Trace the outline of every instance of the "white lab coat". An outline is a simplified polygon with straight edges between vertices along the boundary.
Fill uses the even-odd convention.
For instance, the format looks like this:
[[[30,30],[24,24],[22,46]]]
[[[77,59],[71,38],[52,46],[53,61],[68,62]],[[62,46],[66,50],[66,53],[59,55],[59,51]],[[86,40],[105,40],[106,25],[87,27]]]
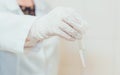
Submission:
[[[27,36],[31,26],[35,20],[37,18],[33,16],[25,16],[21,10],[20,9],[16,1],[17,0],[0,0],[0,75],[57,75],[58,64],[59,60],[59,53],[57,49],[56,49],[58,41],[59,42],[57,37],[52,37],[43,41],[38,44],[33,48],[27,49],[31,51],[29,53],[25,53],[24,46],[25,40]],[[35,1],[36,9],[36,15],[38,16],[42,16],[48,12],[49,10],[47,6],[46,6],[44,1],[42,0],[33,0]]]

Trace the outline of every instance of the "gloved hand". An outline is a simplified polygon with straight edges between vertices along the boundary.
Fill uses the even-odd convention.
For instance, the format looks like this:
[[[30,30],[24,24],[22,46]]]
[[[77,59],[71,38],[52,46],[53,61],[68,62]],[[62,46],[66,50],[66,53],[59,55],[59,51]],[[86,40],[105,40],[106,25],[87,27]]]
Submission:
[[[37,19],[34,23],[32,27],[31,28],[29,35],[29,40],[34,40],[32,39],[39,41],[41,41],[48,38],[52,36],[58,36],[68,40],[74,41],[72,40],[80,39],[82,36],[82,28],[84,24],[84,23],[80,17],[80,16],[74,9],[61,7],[58,7],[54,9],[46,15]]]

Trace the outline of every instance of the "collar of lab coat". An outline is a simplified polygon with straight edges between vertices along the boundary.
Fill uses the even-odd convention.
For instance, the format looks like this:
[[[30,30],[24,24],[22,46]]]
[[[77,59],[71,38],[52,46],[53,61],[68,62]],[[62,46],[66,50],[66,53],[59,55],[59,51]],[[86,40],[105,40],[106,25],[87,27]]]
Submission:
[[[23,14],[23,13],[20,8],[16,0],[10,0],[6,1],[3,2],[6,2],[7,9],[13,12],[14,12],[18,13]],[[41,11],[48,12],[50,10],[49,6],[47,6],[46,2],[43,0],[34,0],[34,1],[36,8],[37,11]]]

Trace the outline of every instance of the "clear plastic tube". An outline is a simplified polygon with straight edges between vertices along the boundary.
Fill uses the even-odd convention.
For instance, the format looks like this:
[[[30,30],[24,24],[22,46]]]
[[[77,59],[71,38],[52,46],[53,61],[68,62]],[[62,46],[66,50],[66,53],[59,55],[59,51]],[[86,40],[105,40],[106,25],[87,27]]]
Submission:
[[[77,42],[79,49],[79,54],[82,64],[83,68],[87,68],[86,67],[85,54],[85,48],[83,46],[83,40],[78,40]]]
[[[80,72],[80,75],[86,75],[86,71],[87,65],[85,55],[86,51],[83,39],[81,40],[77,40],[76,42],[78,46],[79,50],[78,52],[79,54],[80,59],[82,64],[82,68]]]

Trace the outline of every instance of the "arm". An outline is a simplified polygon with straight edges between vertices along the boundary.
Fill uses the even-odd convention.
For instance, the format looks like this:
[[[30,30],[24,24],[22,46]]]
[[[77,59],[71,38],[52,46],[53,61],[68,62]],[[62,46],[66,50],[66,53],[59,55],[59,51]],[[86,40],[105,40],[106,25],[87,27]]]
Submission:
[[[29,16],[21,15],[17,15],[10,13],[0,12],[0,50],[10,51],[11,52],[18,53],[22,53],[24,49],[24,45],[25,41],[30,29],[32,24],[36,18],[37,17]]]
[[[17,52],[18,53],[23,52],[24,48],[25,41],[28,35],[29,32],[29,39],[32,40],[36,40],[41,41],[53,36],[58,36],[67,40],[73,41],[81,38],[78,36],[82,34],[81,30],[84,24],[80,18],[79,18],[80,16],[74,10],[70,8],[59,7],[54,9],[46,15],[42,17],[37,17],[37,20],[36,17],[20,15],[16,15],[9,13],[0,13],[0,45],[0,50],[5,50],[13,52]],[[34,21],[34,25],[33,23]]]

